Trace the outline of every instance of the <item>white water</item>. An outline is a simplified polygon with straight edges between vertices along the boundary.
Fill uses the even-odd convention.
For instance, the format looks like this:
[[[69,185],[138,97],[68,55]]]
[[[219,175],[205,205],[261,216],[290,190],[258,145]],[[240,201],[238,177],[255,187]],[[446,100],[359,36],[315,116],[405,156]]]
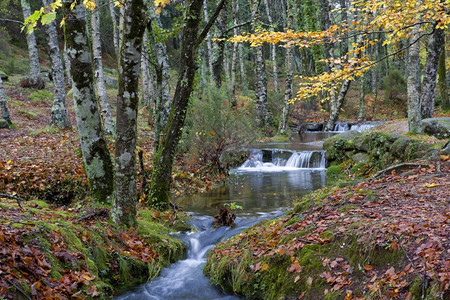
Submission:
[[[360,132],[362,132],[368,130],[377,125],[378,124],[355,124],[350,127],[350,130],[354,130]]]
[[[249,157],[236,171],[259,172],[271,172],[292,171],[296,171],[300,169],[307,169],[322,170],[326,168],[325,151],[300,151],[302,152],[281,150],[276,149],[272,150],[271,161],[263,162],[263,150],[251,149]],[[288,153],[288,156],[284,155],[287,159],[280,156],[280,153],[285,154]]]

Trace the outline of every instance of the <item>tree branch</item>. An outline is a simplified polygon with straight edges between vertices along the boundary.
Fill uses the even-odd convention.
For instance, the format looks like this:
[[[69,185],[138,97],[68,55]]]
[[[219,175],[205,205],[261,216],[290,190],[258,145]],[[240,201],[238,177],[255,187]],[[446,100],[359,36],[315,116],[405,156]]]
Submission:
[[[218,17],[220,12],[223,8],[227,0],[221,0],[216,9],[213,15],[209,21],[205,26],[203,30],[200,35],[199,35],[195,44],[195,48],[197,48],[200,44],[206,37],[208,32]]]
[[[22,21],[10,19],[2,18],[0,18],[0,21],[11,22],[19,24],[22,26],[25,24],[22,22]]]
[[[239,28],[243,26],[247,25],[251,23],[251,20],[245,22],[244,23],[238,24],[227,29],[226,29],[225,33],[227,33],[237,28]]]

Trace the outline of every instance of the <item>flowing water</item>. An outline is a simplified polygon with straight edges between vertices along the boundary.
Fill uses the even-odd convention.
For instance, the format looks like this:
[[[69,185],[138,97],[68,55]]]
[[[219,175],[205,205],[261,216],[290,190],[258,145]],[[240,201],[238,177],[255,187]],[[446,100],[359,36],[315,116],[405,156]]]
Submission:
[[[262,220],[276,218],[284,213],[284,209],[292,203],[292,199],[298,199],[303,195],[324,186],[326,165],[325,154],[321,149],[321,141],[315,140],[304,143],[298,142],[291,144],[270,144],[260,145],[254,149],[249,150],[249,158],[243,165],[233,170],[222,187],[214,189],[209,193],[193,195],[175,199],[176,203],[182,206],[184,210],[193,212],[193,219],[190,224],[197,230],[193,232],[175,234],[176,237],[183,241],[187,248],[187,253],[185,258],[164,269],[159,277],[146,284],[141,285],[120,296],[114,298],[119,300],[132,299],[157,299],[161,300],[170,299],[202,300],[211,299],[240,299],[239,297],[225,293],[212,284],[203,274],[203,268],[206,262],[207,252],[219,242],[225,240]],[[232,203],[242,206],[242,210],[236,212],[235,228],[224,227],[218,228],[211,228],[213,216],[217,212],[217,208]]]

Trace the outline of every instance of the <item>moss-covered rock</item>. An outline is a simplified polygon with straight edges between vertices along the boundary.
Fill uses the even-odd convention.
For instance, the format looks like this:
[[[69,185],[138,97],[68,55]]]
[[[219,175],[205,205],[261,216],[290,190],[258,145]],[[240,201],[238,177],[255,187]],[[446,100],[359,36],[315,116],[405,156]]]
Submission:
[[[424,130],[425,133],[436,137],[437,138],[442,139],[446,139],[450,137],[450,118],[430,118],[422,120],[423,124]]]

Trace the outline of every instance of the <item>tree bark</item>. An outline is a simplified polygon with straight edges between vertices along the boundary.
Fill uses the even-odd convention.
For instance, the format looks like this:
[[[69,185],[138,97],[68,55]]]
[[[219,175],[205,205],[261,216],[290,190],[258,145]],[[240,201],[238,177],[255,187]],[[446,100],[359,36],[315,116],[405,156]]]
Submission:
[[[70,60],[67,53],[67,47],[65,42],[64,44],[64,49],[63,53],[64,57],[64,67],[67,79],[66,80],[68,86],[71,87],[72,87],[72,81],[70,67]]]
[[[418,91],[419,87],[418,75],[420,71],[420,58],[419,60],[420,44],[418,40],[419,34],[419,25],[415,25],[413,29],[412,34],[410,38],[410,43],[412,43],[409,48],[409,59],[407,67],[407,88],[408,110],[408,119],[409,131],[412,133],[423,133],[421,114],[421,110]]]
[[[10,124],[12,123],[8,106],[2,80],[0,76],[0,106],[1,114],[2,118]]]
[[[207,61],[210,79],[211,81],[211,85],[213,82],[213,60],[212,43],[211,34],[212,33],[208,32],[207,37]],[[207,23],[209,22],[209,16],[207,2],[208,1],[204,1],[203,6],[204,21]]]
[[[29,80],[30,78],[30,86],[42,89],[44,88],[44,84],[41,76],[41,72],[39,60],[38,53],[36,38],[34,32],[32,32],[26,35],[28,50],[29,55],[30,73]],[[31,11],[30,4],[28,0],[21,0],[21,3],[24,20],[25,20],[31,15]]]
[[[225,40],[227,37],[227,31],[226,27],[227,19],[227,13],[226,8],[221,11],[217,21],[217,26],[219,30],[219,41],[215,44],[217,44],[217,55],[213,62],[213,78],[217,87],[220,88],[222,85],[222,75],[224,67],[224,62]]]
[[[197,53],[200,42],[205,36],[202,34],[199,38],[198,33],[203,0],[187,0],[185,24],[183,28],[181,47],[181,57],[185,58],[181,60],[179,75],[168,121],[161,136],[159,146],[154,158],[153,169],[150,186],[148,205],[161,210],[169,209],[170,191],[170,187],[172,175],[172,165],[177,145],[182,135],[186,115],[190,97],[193,90],[194,79],[197,68]],[[222,0],[217,7],[216,13],[224,7],[225,0]],[[208,24],[213,23],[217,15],[215,13]],[[211,27],[206,27],[202,32],[203,33]]]
[[[446,60],[445,39],[445,35],[444,37],[444,42],[442,46],[441,55],[439,62],[438,70],[439,80],[439,85],[441,97],[441,109],[444,110],[450,110],[450,102],[448,94],[446,76],[447,78],[446,71],[446,66],[445,62]]]
[[[97,90],[98,100],[99,104],[100,112],[104,133],[109,135],[113,135],[115,131],[115,128],[110,105],[108,100],[108,96],[106,90],[103,69],[103,65],[101,45],[100,28],[100,17],[98,9],[92,10],[91,19],[92,38],[92,42],[94,65],[94,74]],[[98,7],[98,0],[95,1]]]
[[[293,77],[294,69],[293,60],[294,50],[291,46],[286,49],[286,78],[285,82],[284,103],[279,127],[279,131],[282,135],[287,131],[288,127],[288,122],[290,107],[290,103],[288,102],[292,99],[293,93]],[[293,29],[294,21],[294,11],[293,13],[294,5],[294,0],[287,0],[287,14],[286,21],[287,19],[286,28]]]
[[[278,76],[277,61],[276,56],[277,58],[276,51],[276,45],[272,43],[271,48],[271,55],[273,66],[273,73],[274,91],[279,94]],[[269,22],[269,25],[273,26],[273,22],[272,17],[270,13],[269,2],[268,0],[264,0],[265,4],[267,17]]]
[[[267,133],[269,133],[270,128],[270,117],[267,108],[268,99],[267,96],[267,83],[265,63],[264,55],[263,50],[263,46],[254,47],[255,57],[255,62],[256,68],[255,72],[256,82],[256,88],[255,92],[256,96],[256,111],[257,115],[256,118],[257,126],[262,129]],[[260,0],[250,0],[251,13],[252,19],[252,27],[253,31],[256,31],[260,25],[259,4]]]
[[[434,107],[435,93],[438,70],[439,61],[441,54],[442,46],[444,42],[444,33],[443,29],[435,28],[433,34],[430,36],[427,47],[427,51],[428,53],[425,66],[425,71],[422,86],[420,98],[421,108],[421,114],[422,118],[433,118]]]
[[[65,88],[64,71],[59,47],[57,30],[55,21],[53,21],[45,26],[48,40],[49,50],[49,54],[52,70],[52,74],[54,86],[54,99],[51,112],[51,124],[60,128],[70,128],[71,126],[68,118],[66,106],[66,97]],[[48,6],[54,1],[47,0],[43,0],[44,6]]]
[[[120,44],[119,43],[119,32],[117,27],[117,23],[114,5],[114,1],[112,1],[108,0],[108,4],[113,27],[113,38],[114,48],[117,60],[118,59],[119,59]]]
[[[237,103],[236,96],[236,81],[237,61],[238,43],[233,43],[233,48],[231,66],[231,102],[230,100],[231,107],[236,107]],[[238,35],[238,27],[237,29],[238,21],[238,10],[239,0],[232,0],[232,5],[233,25],[235,27],[233,30],[234,37]]]
[[[365,119],[365,77],[363,74],[360,78],[360,82],[359,105],[358,121],[364,121]]]
[[[114,205],[111,214],[114,221],[119,224],[131,227],[136,225],[136,205],[137,201],[136,178],[136,151],[138,99],[138,90],[143,36],[145,29],[144,3],[143,0],[131,0],[124,3],[125,11],[123,29],[123,42],[120,53],[120,74],[118,95],[117,102],[117,124],[115,150],[115,164],[116,168]]]
[[[68,55],[71,62],[71,72],[73,83],[73,91],[78,131],[80,138],[85,171],[89,181],[91,191],[94,198],[101,202],[105,202],[113,190],[113,171],[111,157],[104,139],[101,124],[100,116],[97,108],[92,67],[92,58],[86,28],[86,12],[82,3],[75,6],[73,10],[69,10],[73,1],[66,1],[62,3],[66,20],[64,32]]]

